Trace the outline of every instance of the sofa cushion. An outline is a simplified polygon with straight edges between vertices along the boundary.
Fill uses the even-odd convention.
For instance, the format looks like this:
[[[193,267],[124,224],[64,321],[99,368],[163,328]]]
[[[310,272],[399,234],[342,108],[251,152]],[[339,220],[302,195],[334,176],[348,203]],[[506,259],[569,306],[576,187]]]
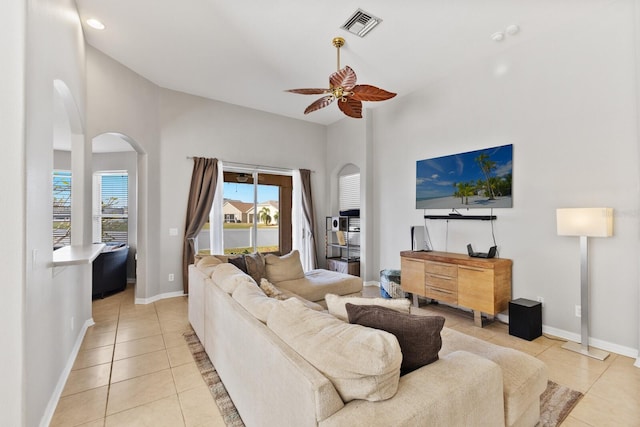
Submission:
[[[226,292],[231,295],[239,283],[243,282],[247,282],[250,284],[256,285],[251,277],[244,273],[233,264],[229,263],[221,264],[217,266],[211,275],[211,278],[214,283]]]
[[[374,305],[387,307],[403,313],[410,313],[411,302],[407,299],[396,299],[374,298],[370,298],[346,296],[340,296],[333,294],[325,294],[325,299],[329,313],[344,321],[348,321],[348,317],[345,305],[348,303],[355,305]]]
[[[233,292],[232,297],[244,308],[256,318],[264,323],[266,323],[269,314],[278,301],[269,297],[257,286],[248,282],[242,282],[238,284]]]
[[[455,351],[463,350],[488,359],[500,366],[503,376],[504,405],[505,415],[505,425],[511,426],[517,423],[520,418],[534,402],[538,402],[541,394],[546,389],[548,376],[546,365],[538,359],[526,353],[509,348],[499,346],[448,328],[443,328],[442,334],[443,340],[441,355],[446,355]]]
[[[338,295],[347,295],[362,292],[363,280],[359,277],[338,272],[321,269],[316,269],[305,273],[304,278],[275,283],[279,288],[288,290],[310,301],[320,301],[324,299],[326,294],[330,293]]]
[[[394,334],[398,340],[403,356],[401,368],[401,376],[438,360],[438,353],[442,346],[441,332],[445,321],[444,317],[438,316],[418,316],[399,312],[387,307],[368,305],[357,305],[346,303],[346,310],[348,314],[349,322],[383,330]]]
[[[208,277],[210,277],[214,269],[219,265],[228,261],[224,260],[217,256],[211,255],[204,256],[199,256],[194,265]]]
[[[246,267],[246,272],[253,278],[256,283],[260,283],[261,279],[266,277],[265,265],[264,256],[260,253],[256,253],[252,254],[248,254],[244,255],[244,259]]]
[[[280,257],[272,254],[265,255],[265,264],[266,276],[269,281],[277,285],[280,282],[290,280],[300,279],[305,277],[298,250],[294,250],[288,254]]]
[[[391,397],[397,392],[402,356],[397,340],[393,335],[383,331],[346,323],[337,319],[328,313],[315,311],[307,308],[298,300],[292,298],[285,301],[280,301],[269,314],[267,324],[269,328],[331,381],[344,402],[359,399],[374,401],[384,400]]]

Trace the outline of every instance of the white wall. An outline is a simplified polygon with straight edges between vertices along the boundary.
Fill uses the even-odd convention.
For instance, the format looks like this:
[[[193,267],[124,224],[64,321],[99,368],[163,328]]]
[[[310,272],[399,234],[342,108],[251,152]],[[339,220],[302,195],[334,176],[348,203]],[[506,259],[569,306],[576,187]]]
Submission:
[[[161,173],[159,168],[160,152],[158,117],[158,87],[94,48],[87,47],[87,135],[90,140],[99,135],[110,132],[122,134],[137,152],[138,219],[137,224],[137,251],[138,255],[135,292],[137,298],[146,298],[159,294],[159,278],[156,265],[161,255],[158,232],[160,187],[156,184]]]
[[[0,210],[0,233],[5,244],[0,245],[0,267],[3,272],[4,283],[0,303],[0,334],[3,338],[3,350],[0,354],[0,377],[2,381],[0,388],[0,425],[19,426],[23,424],[24,416],[23,395],[24,349],[22,337],[25,331],[24,319],[25,309],[24,300],[25,278],[25,244],[24,240],[25,220],[24,152],[25,148],[25,88],[26,0],[19,0],[3,4],[0,16],[0,56],[3,62],[0,83],[0,132],[2,143],[2,154],[0,161],[5,179],[11,179],[11,185],[5,185],[2,194],[2,201],[5,208]]]
[[[501,256],[513,260],[513,298],[544,296],[543,321],[544,326],[579,336],[580,320],[574,316],[574,306],[580,303],[578,238],[557,237],[555,229],[555,209],[559,207],[585,207],[606,206],[614,208],[614,238],[591,240],[591,337],[630,355],[638,348],[638,228],[639,181],[636,91],[636,68],[634,62],[634,15],[632,1],[618,1],[610,4],[583,21],[552,29],[546,37],[515,45],[503,54],[470,64],[422,90],[391,101],[375,110],[374,139],[376,259],[380,267],[400,267],[399,251],[409,249],[405,233],[410,225],[421,223],[423,212],[415,209],[415,162],[422,159],[506,144],[514,144],[514,208],[496,210],[495,232]],[[464,253],[467,242],[485,251],[492,243],[489,223],[470,221],[430,221],[428,225],[436,249]],[[498,74],[497,67],[506,67],[506,73]]]
[[[15,175],[16,187],[25,182],[25,221],[24,236],[16,240],[26,242],[21,252],[24,280],[12,283],[17,286],[22,282],[25,301],[24,311],[24,390],[22,405],[24,416],[22,422],[9,424],[33,426],[46,423],[53,410],[74,353],[82,337],[83,326],[91,320],[90,265],[85,265],[53,270],[52,265],[52,237],[51,233],[52,201],[53,141],[58,128],[71,139],[78,158],[73,170],[84,170],[87,166],[83,160],[86,154],[83,144],[84,104],[84,53],[81,27],[74,0],[53,0],[49,1],[31,1],[26,5],[27,27],[26,68],[26,118],[25,175]],[[72,222],[72,230],[79,241],[84,240],[82,220],[90,215],[81,199],[76,199],[80,223]],[[64,104],[64,118],[54,114],[54,102],[56,98]],[[54,80],[59,83],[54,90]]]
[[[312,189],[315,199],[316,218],[323,218],[325,209],[322,197],[325,192],[325,167],[324,156],[326,132],[324,126],[318,125],[168,90],[162,89],[160,98],[161,154],[161,174],[158,178],[161,196],[160,208],[158,214],[160,223],[157,231],[160,237],[161,261],[157,265],[159,272],[160,294],[182,290],[181,267],[186,208],[193,164],[188,156],[217,158],[226,161],[292,169],[303,168],[312,170]],[[169,236],[169,228],[179,228],[179,236]],[[175,274],[176,282],[167,282],[168,274]],[[322,232],[321,220],[317,232]]]

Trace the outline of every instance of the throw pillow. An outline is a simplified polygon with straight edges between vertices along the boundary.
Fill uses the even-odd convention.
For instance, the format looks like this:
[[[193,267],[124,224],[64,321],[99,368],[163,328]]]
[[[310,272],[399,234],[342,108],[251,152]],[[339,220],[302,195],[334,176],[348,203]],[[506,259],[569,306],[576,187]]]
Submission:
[[[280,282],[304,278],[304,272],[301,263],[300,256],[298,250],[295,250],[290,253],[281,257],[271,254],[265,255],[266,276],[269,281],[276,284]]]
[[[346,308],[350,323],[383,330],[395,335],[400,345],[403,357],[401,368],[401,376],[438,360],[438,353],[442,346],[441,332],[445,321],[444,317],[438,316],[420,316],[402,313],[386,307],[366,305],[356,305],[347,303]]]
[[[245,261],[243,256],[239,256],[237,257],[228,259],[228,262],[234,265],[240,269],[243,273],[247,273],[247,269]]]
[[[396,299],[374,298],[355,297],[345,296],[340,296],[333,294],[326,294],[325,299],[329,313],[342,320],[348,323],[348,317],[345,305],[348,303],[356,305],[374,305],[387,307],[403,313],[410,313],[411,302],[407,299]]]
[[[261,279],[260,283],[260,287],[268,297],[280,300],[285,300],[289,298],[289,296],[284,294],[271,283],[266,279]]]
[[[260,283],[261,279],[266,277],[264,256],[260,253],[250,254],[244,255],[244,259],[246,267],[247,273],[257,282],[255,283]]]

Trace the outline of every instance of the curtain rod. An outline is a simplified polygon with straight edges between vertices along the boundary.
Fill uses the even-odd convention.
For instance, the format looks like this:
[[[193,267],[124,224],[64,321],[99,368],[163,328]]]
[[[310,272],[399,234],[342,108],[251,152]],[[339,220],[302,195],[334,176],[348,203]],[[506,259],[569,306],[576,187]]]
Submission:
[[[253,164],[242,163],[226,161],[222,159],[218,159],[226,166],[233,168],[256,169],[263,169],[269,171],[273,171],[290,172],[296,168],[285,168],[268,166]],[[196,156],[187,156],[186,159],[192,159]],[[316,173],[312,169],[311,173]]]

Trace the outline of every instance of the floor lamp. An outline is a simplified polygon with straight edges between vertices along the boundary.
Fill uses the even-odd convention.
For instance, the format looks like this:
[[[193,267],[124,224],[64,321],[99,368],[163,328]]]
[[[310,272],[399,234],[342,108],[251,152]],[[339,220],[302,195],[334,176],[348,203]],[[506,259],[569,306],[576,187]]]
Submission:
[[[581,344],[569,341],[562,347],[602,361],[610,354],[601,350],[589,348],[589,289],[588,266],[588,237],[607,237],[612,236],[613,208],[565,208],[557,210],[557,234],[561,236],[580,236],[580,262],[581,294]]]

